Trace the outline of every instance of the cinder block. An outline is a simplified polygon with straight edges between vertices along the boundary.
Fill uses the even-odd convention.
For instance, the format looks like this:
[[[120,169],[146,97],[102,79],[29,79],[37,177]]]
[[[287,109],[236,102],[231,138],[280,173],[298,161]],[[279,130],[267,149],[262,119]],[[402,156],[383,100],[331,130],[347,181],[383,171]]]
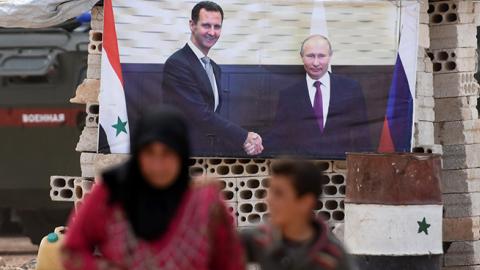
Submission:
[[[422,145],[431,145],[435,144],[434,138],[434,127],[433,122],[423,121],[419,121],[414,124],[415,128],[414,129],[414,136],[415,144]]]
[[[344,208],[344,198],[330,198],[324,197],[319,200],[316,208],[314,212],[317,216],[322,218],[330,224],[344,222],[345,217]]]
[[[190,176],[202,176],[206,175],[206,160],[203,158],[191,158],[189,161],[189,168]]]
[[[420,6],[420,13],[428,16],[429,5],[428,1],[421,1],[419,2]],[[428,25],[428,22],[427,23]]]
[[[431,49],[453,48],[460,47],[473,47],[477,44],[474,43],[474,38],[470,37],[466,36],[468,37],[455,38],[451,37],[452,38],[445,38],[431,39],[430,46]]]
[[[430,36],[429,25],[427,24],[419,24],[418,33],[419,31],[418,45],[423,48],[429,48],[430,46]]]
[[[74,182],[74,200],[77,201],[82,201],[91,191],[93,187],[94,183],[95,182],[89,179],[76,178]]]
[[[92,30],[96,30],[103,31],[104,11],[103,7],[97,6],[95,6],[91,11],[91,26]]]
[[[426,59],[430,60],[430,64],[431,62],[430,58],[426,56],[425,49],[421,47],[419,47],[418,55],[417,60],[417,74],[423,72],[430,72],[431,74],[431,71],[427,71],[427,64]],[[418,86],[418,83],[417,84]]]
[[[456,58],[456,59],[449,61],[434,61],[433,64],[433,69],[434,73],[445,73],[466,72],[472,72],[476,71],[477,59],[473,58]]]
[[[81,169],[82,177],[95,177],[94,162],[94,158],[95,160],[96,153],[81,153],[80,160],[80,165]]]
[[[227,211],[229,212],[231,219],[232,223],[236,225],[234,226],[238,226],[238,214],[237,210],[238,208],[238,204],[235,202],[228,202],[226,203]]]
[[[454,3],[456,6],[456,11],[460,13],[473,13],[474,11],[473,1],[469,1],[458,0],[454,1]]]
[[[88,52],[89,54],[93,54],[100,55],[102,51],[102,48],[103,32],[98,30],[91,30],[89,33],[89,39],[90,41],[88,47]]]
[[[104,171],[121,164],[127,161],[130,157],[128,154],[97,154],[95,157],[94,165],[95,171],[95,175],[101,175]]]
[[[429,57],[427,57],[426,49],[421,47],[418,47],[417,62],[417,72],[425,72],[425,68],[424,66],[425,64],[424,59]]]
[[[92,66],[99,67],[101,66],[101,55],[95,54],[90,54],[89,53],[87,62],[88,66]]]
[[[95,79],[99,80],[101,77],[101,70],[100,66],[88,66],[87,71],[86,79]]]
[[[466,97],[443,98],[439,99],[435,99],[435,121],[440,122],[445,122],[462,121],[478,119],[477,100],[477,96],[470,96]]]
[[[269,181],[268,177],[258,177],[254,178],[249,176],[248,178],[244,177],[245,178],[237,178],[235,179],[238,192],[237,200],[240,202],[247,201],[265,201],[267,196],[268,182]]]
[[[459,169],[476,168],[480,167],[480,155],[477,153],[480,153],[480,144],[471,144],[469,145],[447,145],[443,146],[443,153],[444,151],[443,160],[443,169],[448,170]]]
[[[416,105],[415,114],[415,120],[416,122],[421,121],[434,122],[435,120],[435,113],[434,108],[424,107],[420,106],[420,105],[417,101]]]
[[[420,14],[419,21],[420,24],[424,24],[428,25],[429,23],[430,18],[428,14],[429,13],[423,12],[421,10]],[[423,0],[422,2],[424,2]]]
[[[89,114],[94,114],[98,115],[99,113],[99,104],[97,103],[87,103],[86,108],[86,112]]]
[[[430,26],[430,36],[431,40],[430,47],[432,49],[453,48],[466,47],[471,47],[476,48],[476,27],[474,23],[470,24],[455,24],[436,26]]]
[[[475,2],[474,5],[474,11],[475,17],[474,22],[475,20],[475,25],[478,26],[480,25],[480,4],[479,2]]]
[[[453,193],[461,193],[476,192],[480,192],[480,168],[470,168],[472,169],[452,170],[443,170],[441,179],[442,187],[442,191],[444,194]]]
[[[480,217],[476,217],[454,218],[445,218],[443,221],[443,241],[467,241],[480,240]]]
[[[457,242],[452,242],[446,251],[444,255],[444,265],[448,267],[449,266],[459,266],[480,265],[480,241],[459,241]]]
[[[245,202],[238,202],[238,226],[254,226],[262,223],[267,221],[268,217],[268,207],[266,203],[262,201],[249,201]]]
[[[460,24],[470,24],[475,23],[475,16],[473,12],[473,7],[472,5],[472,10],[469,12],[457,12],[453,10],[454,11],[446,12],[438,12],[432,13],[430,17],[430,21],[431,25],[437,25]]]
[[[98,117],[100,116],[93,114],[87,114],[86,121],[86,126],[90,128],[98,128]]]
[[[433,109],[435,106],[435,99],[431,95],[429,96],[417,96],[415,99],[415,100],[417,107],[421,107]]]
[[[227,202],[237,202],[237,189],[238,191],[237,183],[236,179],[232,178],[223,178],[217,180],[221,183],[221,188],[224,199]]]
[[[50,176],[50,197],[52,201],[62,201],[73,202],[75,197],[74,196],[74,185],[75,179],[78,179],[78,177],[70,176]]]
[[[477,59],[476,58],[476,48],[457,48],[455,49],[443,49],[431,50],[430,56],[433,56],[433,71],[437,74],[442,73],[465,72],[476,72]]]
[[[263,176],[268,175],[268,161],[264,159],[207,159],[207,175],[217,177],[230,177],[253,176]]]
[[[470,72],[464,72],[460,73],[435,74],[433,83],[434,89],[434,98],[443,98],[465,96],[474,96],[478,95],[478,91],[479,87],[478,83],[474,76],[474,73]]]
[[[87,103],[86,110],[87,114],[85,122],[87,127],[94,128],[98,128],[99,114],[99,104],[95,103]]]
[[[313,161],[317,168],[318,167],[322,172],[327,173],[332,172],[333,170],[333,161],[329,160],[315,160],[317,161]]]
[[[93,103],[98,103],[98,99],[100,88],[100,80],[96,79],[85,79],[82,84],[79,85],[76,90],[76,94],[74,98],[70,99],[71,104],[72,103],[82,104]]]
[[[465,217],[480,216],[480,193],[474,192],[476,193],[469,193],[447,194],[443,194],[444,208],[444,218],[458,218]]]
[[[335,198],[344,197],[346,192],[346,173],[329,173],[323,175],[322,184],[323,184],[322,197],[326,199],[333,197]]]
[[[346,160],[337,160],[333,161],[333,172],[338,173],[346,173],[347,169],[347,164]]]
[[[90,54],[88,55],[88,59],[87,78],[90,79],[100,79],[101,75],[101,54]]]
[[[83,130],[78,143],[77,142],[76,151],[79,152],[97,152],[98,146],[98,128],[85,127]]]
[[[431,145],[426,145],[414,144],[413,152],[418,153],[430,153],[443,155],[443,150],[442,145],[437,144]]]
[[[458,121],[450,122],[445,122],[435,123],[438,125],[438,129],[439,143],[443,145],[473,144],[480,143],[480,120],[475,120]]]
[[[433,74],[430,72],[417,72],[416,83],[417,81],[416,88],[416,95],[417,97],[422,96],[431,97],[434,95],[433,82]],[[429,63],[431,66],[431,62],[427,56],[426,60],[421,61],[426,65]]]
[[[470,24],[461,24],[439,25],[432,25],[430,28],[430,35],[431,39],[441,39],[456,38],[461,39],[463,35],[468,35],[473,34],[473,38],[475,38],[476,30],[476,26],[472,23]],[[475,43],[473,46],[458,46],[459,47],[476,47]],[[457,46],[451,47],[442,47],[445,48],[457,48]],[[433,49],[438,49],[436,48],[430,48]]]

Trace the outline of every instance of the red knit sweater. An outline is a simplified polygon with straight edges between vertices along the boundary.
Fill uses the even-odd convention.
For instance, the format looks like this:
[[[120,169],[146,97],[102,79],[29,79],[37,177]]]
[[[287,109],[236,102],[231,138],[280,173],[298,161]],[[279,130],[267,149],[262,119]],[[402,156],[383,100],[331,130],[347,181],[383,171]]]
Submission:
[[[184,195],[177,213],[171,222],[165,234],[156,241],[147,242],[140,239],[135,236],[121,206],[108,204],[109,192],[104,184],[98,183],[76,215],[72,216],[63,247],[63,259],[66,269],[89,269],[143,269],[204,270],[211,269],[234,270],[245,269],[244,257],[242,249],[233,227],[231,219],[221,198],[218,188],[213,185],[192,186]]]

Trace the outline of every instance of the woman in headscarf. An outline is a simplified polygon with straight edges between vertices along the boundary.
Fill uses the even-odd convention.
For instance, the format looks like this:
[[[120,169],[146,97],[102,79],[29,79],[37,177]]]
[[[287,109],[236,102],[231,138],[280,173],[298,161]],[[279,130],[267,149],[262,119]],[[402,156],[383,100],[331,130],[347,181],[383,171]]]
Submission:
[[[131,159],[123,165],[104,173],[76,215],[72,217],[63,248],[63,258],[66,269],[161,269],[184,270],[220,269],[224,270],[245,269],[243,252],[229,215],[220,195],[218,187],[214,184],[193,184],[190,178],[188,164],[190,153],[189,136],[186,122],[182,114],[170,107],[160,107],[146,114],[140,121],[131,145]]]

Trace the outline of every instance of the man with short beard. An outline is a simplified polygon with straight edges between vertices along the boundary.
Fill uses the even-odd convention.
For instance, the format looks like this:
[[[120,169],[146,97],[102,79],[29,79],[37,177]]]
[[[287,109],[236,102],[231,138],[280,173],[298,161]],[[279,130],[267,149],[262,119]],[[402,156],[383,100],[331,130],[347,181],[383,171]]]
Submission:
[[[262,138],[254,132],[249,132],[238,125],[224,118],[219,114],[223,99],[220,76],[221,72],[219,66],[207,56],[209,51],[217,42],[221,34],[223,19],[223,10],[218,4],[208,1],[203,1],[193,6],[190,23],[191,36],[186,45],[168,58],[164,66],[163,83],[163,98],[166,103],[179,107],[189,118],[192,129],[193,148],[195,155],[224,153],[230,151],[244,150],[249,155],[257,155],[263,151]]]

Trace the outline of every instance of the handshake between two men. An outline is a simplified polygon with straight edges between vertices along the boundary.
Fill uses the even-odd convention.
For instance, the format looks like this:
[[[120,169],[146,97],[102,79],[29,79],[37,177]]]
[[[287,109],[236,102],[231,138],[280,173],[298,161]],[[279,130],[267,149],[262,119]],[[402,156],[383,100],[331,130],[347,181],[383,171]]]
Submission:
[[[254,132],[248,132],[247,138],[243,146],[244,151],[249,155],[257,155],[262,153],[264,149],[262,139],[260,135]]]

